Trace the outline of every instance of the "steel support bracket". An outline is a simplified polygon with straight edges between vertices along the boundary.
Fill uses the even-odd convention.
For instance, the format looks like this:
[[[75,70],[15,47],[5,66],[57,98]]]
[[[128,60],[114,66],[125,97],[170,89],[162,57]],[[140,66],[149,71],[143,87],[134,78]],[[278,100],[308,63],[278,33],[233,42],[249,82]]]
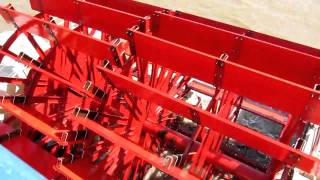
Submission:
[[[244,37],[242,36],[236,36],[235,39],[235,43],[234,47],[231,52],[232,54],[232,60],[235,61],[239,58],[240,54],[241,47],[244,40]],[[246,36],[246,34],[243,35]]]
[[[100,99],[104,99],[104,98],[106,95],[106,93],[101,89],[96,86],[94,86],[92,82],[88,80],[84,85],[83,88],[84,89],[89,92],[93,92],[91,93],[96,97]]]
[[[300,116],[303,118],[300,118],[304,121],[310,122],[314,124],[319,124],[320,122],[319,114],[320,112],[320,95],[316,92],[320,92],[320,84],[315,84],[313,89],[314,91],[315,92],[311,93],[309,102],[306,104],[304,113]]]
[[[133,26],[133,27],[127,30],[127,34],[130,48],[131,55],[135,56],[136,54],[136,50],[134,40],[134,36],[133,38],[134,34],[134,31],[138,31],[139,29],[139,27],[137,26]]]
[[[94,111],[87,109],[81,109],[80,107],[76,107],[74,110],[74,113],[75,117],[82,117],[86,119],[95,120],[96,120],[100,113],[96,111]]]
[[[214,80],[213,84],[216,88],[220,88],[222,84],[224,71],[225,61],[227,61],[229,57],[229,55],[225,53],[221,55],[220,58],[217,59],[215,65],[215,69]]]
[[[43,25],[45,29],[49,35],[49,36],[56,46],[57,44],[58,46],[58,40],[53,31],[50,27],[51,26],[47,23],[43,23]]]
[[[30,62],[28,66],[30,66],[32,64],[40,68],[41,68],[43,64],[40,62],[34,59],[22,52],[19,54],[20,61],[21,60],[25,60],[29,62]]]

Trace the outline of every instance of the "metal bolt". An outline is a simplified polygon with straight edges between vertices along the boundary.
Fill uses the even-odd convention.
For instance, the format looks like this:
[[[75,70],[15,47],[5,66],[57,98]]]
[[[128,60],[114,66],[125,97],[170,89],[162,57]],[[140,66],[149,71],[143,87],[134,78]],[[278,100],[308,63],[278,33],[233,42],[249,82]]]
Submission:
[[[110,47],[110,49],[112,52],[116,52],[116,48],[114,47]]]
[[[129,37],[132,37],[133,36],[133,32],[132,31],[128,31],[127,33]]]
[[[118,63],[120,60],[118,57],[115,57],[114,60]]]
[[[141,24],[145,23],[145,20],[143,19],[141,19],[139,20]]]

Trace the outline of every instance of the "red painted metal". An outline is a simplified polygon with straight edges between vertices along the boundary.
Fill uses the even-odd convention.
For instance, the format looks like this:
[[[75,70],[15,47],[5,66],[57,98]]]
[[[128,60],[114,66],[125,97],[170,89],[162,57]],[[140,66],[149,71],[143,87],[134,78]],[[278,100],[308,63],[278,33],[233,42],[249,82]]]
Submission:
[[[297,151],[292,148],[283,145],[276,141],[262,135],[254,131],[243,127],[234,123],[229,122],[226,120],[203,110],[198,109],[179,100],[169,97],[165,94],[139,83],[124,77],[104,68],[98,67],[98,69],[102,70],[106,75],[107,79],[115,85],[119,89],[123,91],[127,91],[131,92],[137,96],[150,101],[152,100],[155,103],[165,108],[182,115],[184,117],[191,119],[195,121],[200,121],[200,124],[222,134],[237,140],[253,148],[266,153],[277,159],[277,160],[284,161],[290,156],[300,157],[299,162],[296,162],[297,167],[302,168],[300,169],[306,168],[310,165],[309,169],[315,166],[311,163],[316,160],[310,156],[305,156],[304,154]],[[197,120],[194,115],[194,114],[196,114]],[[307,169],[303,169],[307,171]]]
[[[312,94],[318,97],[319,92],[307,87],[252,69],[232,62],[221,60],[224,64],[224,75],[222,78],[222,88],[229,90],[243,96],[273,107],[286,112],[289,112],[296,116],[300,116],[305,110],[305,106],[309,101]],[[138,32],[134,32],[134,44],[138,53],[137,55],[145,59],[152,60],[153,62],[194,77],[205,82],[212,84],[214,81],[214,76],[216,72],[215,68],[215,64],[220,61],[217,57],[211,56],[195,50],[154,37]],[[313,117],[312,121],[316,123],[319,121],[317,117]],[[238,85],[241,81],[242,86],[238,86]],[[175,59],[177,61],[172,61],[171,59]],[[291,106],[294,102],[295,106]]]
[[[154,36],[189,47],[196,50],[218,57],[223,53],[228,53],[230,57],[228,60],[253,69],[257,70],[294,82],[313,88],[314,83],[314,79],[313,75],[319,70],[319,57],[314,56],[277,45],[258,40],[253,38],[212,27],[174,16],[162,13],[158,13],[153,20],[155,25],[152,30]],[[194,35],[188,38],[185,38],[190,32]],[[170,31],[169,28],[163,28],[165,27],[171,27],[176,31]],[[300,68],[303,64],[305,68]]]
[[[292,42],[277,38],[269,35],[263,34],[246,29],[234,26],[220,22],[212,20],[197,16],[183,12],[177,11],[170,11],[163,8],[154,6],[147,4],[130,0],[115,0],[111,1],[99,0],[87,0],[90,2],[122,11],[126,12],[143,17],[151,15],[156,11],[160,12],[162,11],[169,12],[174,15],[178,17],[198,23],[202,24],[226,31],[228,31],[239,35],[243,35],[259,40],[291,49],[309,54],[315,56],[319,56],[319,49],[317,49]]]
[[[241,104],[241,108],[254,113],[258,114],[263,117],[265,117],[278,122],[279,123],[284,125],[287,124],[288,120],[288,118],[287,116],[271,110],[260,106],[247,100],[243,100]],[[203,84],[200,84],[194,81],[192,81],[187,85],[188,87],[189,88],[195,91],[203,94],[209,96],[214,96],[214,95],[216,91],[214,87],[209,87]]]
[[[126,34],[127,28],[137,25],[142,18],[138,16],[106,7],[98,6],[88,2],[82,1],[66,1],[62,0],[54,1],[47,0],[47,1],[36,0],[32,0],[31,3],[32,8],[48,14],[52,14],[61,18],[70,20],[70,21],[74,22],[106,32],[117,37],[126,38]],[[68,8],[68,13],[65,13],[65,8]],[[96,12],[94,13],[88,13],[86,12]]]
[[[250,179],[271,179],[285,165],[284,177],[288,176],[291,168],[295,167],[313,175],[319,175],[319,159],[292,147],[290,142],[294,137],[303,138],[303,130],[308,123],[319,124],[319,73],[319,50],[240,28],[184,13],[165,9],[130,0],[90,0],[86,1],[74,0],[30,0],[32,8],[41,13],[34,17],[15,11],[10,5],[0,8],[0,13],[7,22],[13,24],[17,30],[0,49],[0,60],[4,57],[10,58],[30,68],[27,79],[0,77],[1,82],[24,88],[23,93],[3,96],[1,100],[1,107],[7,112],[4,124],[0,126],[1,139],[8,149],[16,149],[15,141],[25,145],[26,152],[31,153],[44,147],[46,153],[41,152],[41,158],[51,158],[46,170],[37,164],[38,158],[32,158],[27,154],[18,156],[49,178],[59,175],[72,179],[136,179],[151,178],[158,174],[163,177],[169,176],[178,179],[206,179],[214,177]],[[271,120],[282,128],[278,139],[272,138],[252,127],[246,127],[238,122],[239,113],[241,109]],[[226,149],[230,140],[242,146],[262,153],[271,160],[265,165],[236,152],[238,149]],[[20,35],[25,35],[38,54],[39,59],[32,59],[27,52],[18,54],[11,52],[10,48]],[[49,50],[43,50],[35,39],[34,34],[46,39],[50,44]],[[198,102],[188,103],[191,92],[197,98]],[[17,150],[12,150],[15,154],[20,154]],[[71,27],[71,21],[77,24]],[[208,107],[203,101],[209,101]],[[198,94],[206,95],[206,99]]]

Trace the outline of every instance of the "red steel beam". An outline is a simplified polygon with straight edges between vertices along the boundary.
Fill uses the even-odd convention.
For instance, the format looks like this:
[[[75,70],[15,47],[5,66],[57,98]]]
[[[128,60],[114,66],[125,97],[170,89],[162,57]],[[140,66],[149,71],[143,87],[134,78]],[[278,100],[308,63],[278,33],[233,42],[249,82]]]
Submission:
[[[260,171],[243,163],[224,154],[220,153],[216,153],[208,152],[208,157],[207,161],[211,163],[213,163],[219,167],[223,168],[226,171],[232,173],[238,177],[246,179],[261,179],[259,180],[267,179],[267,175]],[[148,122],[144,122],[143,126],[145,131],[153,134],[157,134],[158,132],[165,131],[167,132],[165,136],[166,140],[174,139],[176,144],[178,148],[182,148],[183,151],[189,143],[190,145],[190,143],[192,139],[191,138],[176,132],[168,128],[166,128],[159,126],[159,125]],[[198,142],[195,142],[192,149],[198,149],[200,145]]]
[[[239,27],[220,22],[209,19],[182,12],[177,12],[179,13],[175,13],[175,15],[181,18],[210,26],[216,28],[234,33],[241,35],[243,35],[259,40],[269,43],[277,45],[297,51],[303,52],[314,56],[320,56],[320,50],[315,48],[310,47],[300,44],[289,41],[272,36],[253,31]]]
[[[9,23],[13,19],[14,23],[23,28],[23,31],[38,35],[45,38],[50,39],[57,42],[58,44],[63,45],[71,49],[75,49],[76,50],[84,53],[90,56],[95,57],[101,59],[105,59],[114,60],[113,54],[110,49],[115,46],[106,42],[91,37],[80,33],[54,24],[38,18],[27,15],[23,13],[19,12],[0,6],[1,14]],[[9,14],[12,18],[8,17]],[[8,14],[4,14],[5,11]]]
[[[53,127],[52,127],[48,124],[45,122],[50,122],[49,118],[45,116],[38,117],[39,114],[33,114],[33,110],[26,106],[22,108],[13,103],[7,99],[4,99],[0,105],[5,111],[9,112],[18,119],[22,121],[32,128],[37,130],[43,134],[51,138],[55,141],[60,145],[62,146],[66,146],[76,144],[84,141],[80,140],[76,141],[71,141],[63,140],[60,136],[64,133],[68,133],[71,131],[64,129],[57,129]]]
[[[50,137],[51,138],[59,144],[64,146],[68,145],[68,142],[63,141],[62,142],[61,137],[57,136],[57,133],[61,132],[53,128],[41,120],[25,110],[16,105],[11,102],[5,100],[0,106],[5,110],[8,112],[9,112],[17,118],[25,123],[31,127]]]
[[[198,23],[203,24],[216,28],[234,33],[241,35],[245,35],[255,39],[278,45],[284,47],[298,51],[304,52],[314,56],[320,56],[320,50],[292,42],[271,36],[239,27],[234,26],[220,22],[186,13],[184,12],[177,11],[173,14],[176,16],[184,19],[193,21]],[[137,15],[142,17],[146,16],[151,15],[156,11],[161,11],[165,8],[150,5],[132,0],[87,0],[87,1],[108,7],[126,12]]]
[[[24,97],[26,98],[26,102],[31,104],[38,103],[47,103],[45,102],[57,103],[61,102],[61,101],[63,98],[56,96],[38,96],[28,97],[28,98],[25,96],[17,96],[20,97]],[[4,99],[7,100],[13,101],[15,97],[16,96],[3,96]]]
[[[49,78],[59,82],[70,87],[75,90],[86,95],[87,96],[93,99],[96,98],[95,95],[83,88],[78,86],[63,78],[57,75],[35,65],[31,64],[23,58],[20,58],[13,54],[2,50],[0,50],[0,55],[3,55],[12,58],[12,59],[25,65],[40,73],[41,73]]]
[[[0,77],[0,82],[3,83],[9,83],[19,85],[21,85],[27,81],[26,79],[18,78],[3,77]]]
[[[83,180],[83,178],[74,173],[74,172],[65,166],[61,164],[57,164],[53,166],[53,170],[54,168],[55,170],[69,179],[76,180]]]
[[[138,157],[154,166],[164,172],[175,178],[180,179],[199,179],[194,176],[190,174],[186,171],[176,167],[170,167],[168,168],[164,166],[162,162],[163,162],[161,158],[147,151],[140,146],[135,144],[132,142],[124,138],[112,131],[104,127],[93,121],[85,119],[79,117],[75,117],[76,121],[107,140],[117,145],[126,150],[130,151],[136,155]]]
[[[139,2],[130,0],[88,0],[86,1],[90,2],[108,7],[122,11],[137,15],[138,16],[143,17],[151,15],[156,11],[160,11],[164,9],[163,8],[155,6],[152,6],[152,5]]]
[[[292,42],[272,36],[264,34],[250,30],[235,26],[205,18],[182,12],[177,12],[179,13],[175,13],[175,16],[192,21],[203,24],[223,30],[224,30],[241,35],[243,35],[259,40],[273,44],[277,45],[294,50],[306,53],[315,56],[320,56],[320,52],[319,49],[314,48]]]
[[[54,0],[56,1],[48,0],[30,0],[31,5],[32,9],[39,11],[43,13],[49,14],[65,19],[96,29],[103,31],[115,36],[123,38],[127,38],[126,34],[127,28],[129,28],[139,24],[141,17],[121,11],[98,5],[88,2],[76,0]]]
[[[262,107],[251,102],[246,100],[243,100],[241,104],[241,108],[254,113],[275,121],[284,125],[286,125],[288,121],[288,117],[279,113],[273,111],[267,108]],[[199,83],[193,81],[186,86],[192,90],[194,90],[210,97],[213,97],[215,93],[215,88],[207,86],[203,84],[199,84]]]
[[[297,167],[312,174],[314,169],[320,162],[319,160],[293,148],[261,134],[257,132],[224,119],[218,116],[193,106],[179,99],[173,98],[162,92],[123,76],[102,67],[98,67],[99,70],[105,73],[107,78],[119,89],[125,92],[131,92],[136,95],[136,96],[153,102],[187,118],[200,121],[201,125],[205,126],[226,136],[234,139],[250,147],[265,153],[278,160],[291,164],[289,160],[293,157],[298,157],[299,160],[293,163]],[[198,120],[194,118],[198,116]]]
[[[157,13],[157,16],[153,16],[153,23],[152,34],[157,37],[209,54],[219,57],[223,53],[227,53],[231,56],[229,60],[239,64],[294,82],[313,88],[315,81],[314,75],[320,70],[320,57],[301,52],[259,40],[249,37],[224,30],[171,15],[163,13]],[[239,51],[236,59],[232,58],[234,51]]]
[[[257,105],[248,101],[244,100],[241,104],[241,108],[245,110],[249,111],[262,116],[269,119],[273,120],[283,125],[286,125],[288,122],[288,117],[276,112],[271,110]]]
[[[134,31],[133,34],[133,41],[136,51],[138,57],[148,60],[152,62],[179,72],[185,75],[193,77],[210,84],[214,83],[215,79],[214,74],[215,76],[217,60],[225,63],[223,68],[224,74],[222,80],[221,88],[229,90],[242,96],[291,114],[295,117],[301,116],[305,111],[305,106],[309,103],[311,95],[320,96],[319,92],[312,89],[256,70],[228,61],[220,60],[216,57],[158,38],[140,32]],[[316,124],[320,122],[320,118],[317,116],[312,116],[310,121]],[[314,103],[315,108],[320,106],[319,100]]]

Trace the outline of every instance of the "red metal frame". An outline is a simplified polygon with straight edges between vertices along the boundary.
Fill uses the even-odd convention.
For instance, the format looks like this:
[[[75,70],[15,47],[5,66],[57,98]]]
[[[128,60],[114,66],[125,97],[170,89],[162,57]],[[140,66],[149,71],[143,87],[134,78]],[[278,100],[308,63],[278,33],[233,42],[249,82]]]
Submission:
[[[162,93],[156,90],[138,83],[128,78],[124,77],[104,68],[97,67],[106,74],[106,77],[119,89],[125,91],[129,91],[137,96],[150,101],[152,100],[155,103],[165,108],[182,115],[187,118],[195,120],[199,120],[202,125],[222,134],[237,140],[253,148],[261,151],[281,161],[285,161],[291,156],[300,157],[299,162],[294,162],[296,166],[302,169],[307,171],[311,170],[314,166],[313,162],[317,161],[316,159],[297,151],[292,148],[282,144],[272,139],[262,135],[252,130],[248,129],[217,116],[203,110],[198,109],[180,100],[177,100]],[[194,119],[194,114],[197,114],[198,119]],[[309,165],[311,169],[307,170]]]
[[[185,21],[192,25],[192,30],[183,32],[193,32],[196,30],[202,33],[195,33],[203,36],[202,40],[198,35],[192,36],[198,39],[183,38],[187,36],[181,33],[171,33],[171,36],[176,39],[165,37],[163,38],[168,39],[183,45],[192,45],[193,48],[211,54],[221,54],[232,50],[234,45],[233,46],[236,37],[244,39],[244,43],[250,40],[256,45],[247,45],[247,47],[255,47],[255,49],[261,49],[265,53],[261,54],[265,59],[265,63],[263,63],[261,57],[250,57],[250,54],[256,55],[260,53],[253,53],[249,51],[249,55],[242,58],[249,60],[259,59],[259,63],[258,65],[265,69],[261,72],[275,71],[279,71],[279,73],[284,73],[284,75],[274,74],[280,77],[284,77],[291,79],[288,73],[292,73],[297,78],[302,78],[300,82],[306,83],[309,79],[311,82],[306,84],[312,84],[312,89],[315,81],[313,77],[314,77],[316,71],[320,66],[316,64],[320,58],[288,49],[279,47],[254,40],[246,37],[233,35],[230,39],[231,43],[226,40],[228,33],[227,31],[220,31],[221,35],[213,32],[203,33],[202,26],[206,28],[206,26],[188,21],[180,18],[171,17],[169,15],[161,14],[157,18],[155,24],[160,27],[173,27],[173,29],[179,29],[178,27],[174,28],[173,25],[188,28]],[[230,84],[225,85],[224,89],[227,89],[254,100],[293,114],[296,116],[301,116],[312,94],[316,94],[318,93],[309,88],[306,92],[307,87],[302,88],[298,87],[291,88],[290,86],[297,86],[297,84],[288,82],[289,86],[283,83],[277,85],[278,78],[273,78],[273,76],[269,78],[259,77],[256,75],[251,72],[246,73],[242,71],[238,72],[237,70],[241,70],[243,66],[239,66],[235,71],[232,67],[228,68],[227,69],[229,62],[225,62],[226,66],[225,71],[229,70],[233,72],[224,73],[231,76],[225,82]],[[185,73],[185,71],[192,74],[187,74],[205,81],[209,83],[213,83],[213,76],[216,61],[214,57],[210,58],[205,56],[208,60],[201,61],[200,52],[199,54],[190,52],[190,54],[187,49],[185,51],[181,50],[176,44],[172,46],[160,39],[158,44],[156,40],[151,41],[152,44],[148,43],[148,37],[149,35],[140,34],[136,32],[134,37],[135,39],[134,43],[138,56],[152,61],[156,63],[180,72]],[[203,42],[221,42],[230,46],[225,48],[217,53],[209,52],[202,48],[197,48],[195,43],[199,42],[201,46],[212,49],[217,50],[217,48],[212,48],[212,46],[204,44]],[[182,60],[192,58],[194,55],[196,60],[191,60],[186,63],[173,63],[172,65],[160,63],[159,60],[170,62],[170,60],[166,60],[166,56],[175,59],[180,59]],[[85,25],[99,29],[100,25],[91,21],[85,22]],[[160,22],[170,22],[171,24],[166,24],[162,26],[158,19],[160,17],[167,17],[171,18],[170,21],[165,19]],[[220,40],[207,40],[208,34],[214,34],[214,37],[220,37],[224,39]],[[243,90],[238,87],[232,87],[237,82],[242,82],[243,84],[242,88],[248,88]],[[166,35],[159,35],[158,29],[153,28],[153,33],[162,38]],[[248,92],[252,85],[255,85],[255,89],[253,93]],[[90,19],[101,20],[104,16],[100,14],[100,18],[90,17]],[[264,95],[268,93],[273,95],[267,100]],[[283,61],[290,60],[290,63],[281,64],[279,60]],[[172,18],[182,21],[185,23],[181,25],[178,21],[173,21]],[[276,52],[282,53],[282,55],[273,53],[274,49],[280,49]],[[182,69],[180,68],[176,69],[177,64],[178,66],[185,65],[186,67]],[[251,67],[250,64],[244,62],[245,67]],[[271,55],[274,57],[265,57],[266,53]],[[48,4],[48,7],[54,9],[52,4]],[[254,69],[260,70],[260,67],[253,66]],[[277,67],[288,67],[288,70],[282,68],[278,69]],[[122,22],[125,18],[119,18],[118,21]],[[145,47],[146,45],[150,48],[146,52]],[[166,52],[163,57],[159,52]],[[293,107],[290,105],[295,102],[297,105]],[[107,10],[107,8],[100,7],[101,10]],[[299,64],[295,64],[292,60],[296,60]],[[288,93],[294,96],[295,97],[288,97]],[[242,47],[241,52],[242,57],[244,49]],[[254,76],[257,76],[256,80],[252,81]],[[265,51],[270,48],[270,53]],[[312,122],[317,122],[320,121],[316,119]],[[183,40],[189,40],[184,44]],[[300,75],[306,75],[305,79]],[[263,97],[257,97],[260,93]],[[144,37],[137,39],[140,35]],[[216,30],[213,28],[207,28],[207,29]],[[260,44],[265,46],[260,48]],[[167,52],[172,52],[169,56]],[[270,62],[270,60],[275,60],[275,62]],[[234,66],[231,62],[229,66]],[[198,71],[198,69],[202,69],[204,71]],[[203,75],[198,75],[198,73],[203,73]],[[234,79],[234,77],[238,77],[240,79]],[[275,87],[282,88],[277,90]],[[95,9],[99,9],[98,5]],[[56,9],[64,9],[60,7]],[[155,39],[153,36],[149,38]],[[238,60],[242,64],[242,60]],[[187,67],[189,67],[194,67],[191,69]],[[273,73],[269,73],[268,74],[273,75]],[[291,106],[289,107],[282,107],[284,106]],[[267,66],[272,65],[270,68]],[[306,67],[307,64],[310,68]],[[279,93],[286,93],[284,94],[278,94]],[[318,102],[314,105],[317,106]],[[305,68],[299,68],[303,66]],[[312,73],[309,76],[308,73]],[[314,116],[312,118],[318,118]],[[254,92],[258,92],[259,94],[255,93]],[[221,45],[222,43],[217,43]]]
[[[252,38],[245,35],[241,35],[217,28],[202,24],[164,13],[158,13],[153,20],[155,25],[152,30],[154,36],[189,47],[196,50],[219,57],[223,53],[228,53],[230,57],[228,60],[253,69],[260,71],[294,82],[313,88],[314,82],[313,76],[314,76],[319,68],[319,57],[280,46]],[[169,28],[163,28],[166,27],[170,27],[176,31],[170,31]],[[190,32],[194,35],[186,38]],[[300,68],[303,64],[305,68]]]
[[[0,57],[9,57],[23,64],[31,69],[27,79],[0,78],[1,82],[25,86],[25,99],[17,96],[3,98],[1,105],[5,110],[22,122],[21,126],[23,134],[43,146],[53,155],[57,157],[58,164],[52,167],[60,174],[73,179],[85,179],[91,177],[90,173],[85,173],[89,167],[95,173],[94,178],[112,177],[119,174],[119,178],[127,179],[134,177],[141,178],[149,173],[150,165],[177,179],[187,178],[192,179],[213,177],[221,168],[226,172],[245,179],[265,179],[272,178],[282,165],[298,168],[314,175],[319,175],[319,160],[290,146],[290,141],[294,135],[303,137],[303,131],[306,122],[319,124],[319,101],[320,93],[317,87],[320,64],[319,50],[307,47],[236,27],[187,14],[128,0],[113,0],[109,1],[93,0],[88,1],[72,0],[57,1],[43,0],[30,0],[32,8],[42,13],[34,17],[15,11],[11,6],[1,7],[1,14],[8,23],[13,23],[17,30],[0,50]],[[241,159],[230,157],[220,150],[220,146],[227,137],[270,156],[273,160],[265,172],[256,169]],[[234,122],[240,107],[270,119],[284,126],[280,139],[276,140]],[[8,50],[20,34],[24,34],[39,54],[40,58],[36,61],[24,54],[16,55]],[[195,105],[188,104],[183,98],[191,90],[211,96],[209,106],[204,110],[200,101]],[[196,123],[195,130],[188,136],[173,128],[180,117],[189,119]],[[32,35],[38,35],[50,41],[51,48],[44,52],[34,39]],[[242,99],[247,98],[287,113],[285,116],[260,105]],[[64,19],[63,25],[57,25],[51,15]],[[70,29],[70,22],[78,23],[78,28]],[[174,154],[166,155],[167,151],[181,153],[181,158]],[[192,83],[192,77],[204,82],[199,84]],[[103,165],[93,166],[89,163],[103,161]],[[92,36],[97,32],[102,32],[99,38]],[[11,117],[4,122],[11,123],[15,120]],[[188,170],[182,170],[188,162],[190,166]],[[206,87],[205,82],[214,86]],[[173,162],[175,157],[181,161]],[[32,146],[27,145],[26,152]]]
[[[308,103],[312,94],[319,95],[319,92],[315,91],[312,89],[262,72],[228,61],[223,61],[224,65],[224,75],[222,78],[222,88],[229,90],[243,96],[292,114],[295,116],[301,116],[305,109],[305,107]],[[219,59],[213,56],[206,54],[154,37],[138,32],[134,32],[134,43],[138,56],[145,59],[149,59],[156,63],[194,77],[205,82],[210,83],[214,82],[215,65]],[[312,122],[317,123],[318,121],[317,117],[313,117]],[[171,61],[171,59],[175,59],[181,62]],[[188,60],[188,62],[184,64],[183,60]],[[241,86],[236,85],[241,82]],[[144,49],[148,46],[148,50]],[[291,106],[294,102],[295,106]]]
[[[259,40],[294,50],[309,54],[315,56],[319,56],[319,49],[317,49],[292,42],[281,39],[271,36],[264,34],[259,33],[254,31],[226,24],[222,22],[215,21],[183,12],[177,11],[170,11],[163,8],[154,6],[147,4],[130,0],[115,0],[111,1],[97,0],[87,0],[90,2],[101,5],[107,7],[126,12],[143,17],[151,15],[156,11],[161,12],[161,11],[168,12],[178,17],[198,23],[213,27],[217,29],[220,29],[224,31],[228,31],[239,35],[243,35]]]
[[[262,107],[249,101],[243,100],[241,104],[241,108],[246,110],[260,115],[260,116],[268,118],[277,122],[281,124],[286,125],[288,121],[288,117],[281,114]],[[194,81],[188,84],[188,88],[190,88],[190,89],[208,96],[214,96],[216,90],[215,88],[206,86],[198,83]]]

